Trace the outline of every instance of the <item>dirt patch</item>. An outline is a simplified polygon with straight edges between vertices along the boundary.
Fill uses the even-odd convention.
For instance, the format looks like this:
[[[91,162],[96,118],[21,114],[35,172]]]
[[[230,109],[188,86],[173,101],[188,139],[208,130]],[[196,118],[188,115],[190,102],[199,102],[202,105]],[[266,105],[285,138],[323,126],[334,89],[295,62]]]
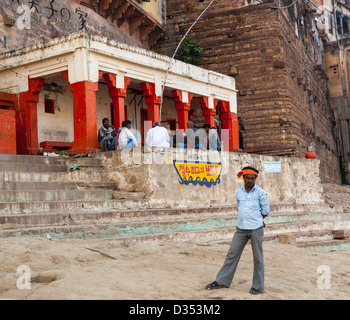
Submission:
[[[317,253],[306,249],[274,242],[264,242],[265,272],[265,293],[254,297],[248,293],[251,286],[253,267],[251,249],[249,243],[244,251],[231,287],[227,289],[208,291],[204,289],[205,285],[213,281],[224,261],[229,245],[228,243],[164,242],[135,243],[124,246],[120,240],[91,240],[59,239],[9,238],[1,240],[2,251],[0,257],[0,299],[125,299],[129,300],[170,299],[205,299],[259,299],[264,300],[287,299],[350,299],[350,291],[344,289],[350,287],[350,252]],[[21,264],[30,267],[32,283],[30,289],[18,289],[16,283],[19,277],[16,271]],[[323,286],[323,270],[329,270],[330,280],[330,288]],[[85,248],[92,248],[116,258],[115,260]]]

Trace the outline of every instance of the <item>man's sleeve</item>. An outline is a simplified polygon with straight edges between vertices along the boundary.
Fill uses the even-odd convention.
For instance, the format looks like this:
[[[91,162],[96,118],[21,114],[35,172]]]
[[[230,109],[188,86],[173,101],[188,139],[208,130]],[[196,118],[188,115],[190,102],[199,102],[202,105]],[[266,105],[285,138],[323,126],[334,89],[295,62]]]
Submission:
[[[261,214],[264,216],[268,215],[271,212],[269,203],[268,199],[267,194],[265,191],[261,191],[260,198]]]
[[[152,129],[151,129],[147,132],[146,141],[146,146],[150,146],[152,141]]]
[[[166,142],[170,144],[170,136],[167,130],[165,128],[166,136],[165,134],[166,140]]]
[[[104,134],[102,132],[101,127],[98,131],[98,141],[100,141],[104,138]]]
[[[135,146],[138,146],[138,143],[135,137],[130,130],[127,131],[128,137],[128,138],[132,140]]]

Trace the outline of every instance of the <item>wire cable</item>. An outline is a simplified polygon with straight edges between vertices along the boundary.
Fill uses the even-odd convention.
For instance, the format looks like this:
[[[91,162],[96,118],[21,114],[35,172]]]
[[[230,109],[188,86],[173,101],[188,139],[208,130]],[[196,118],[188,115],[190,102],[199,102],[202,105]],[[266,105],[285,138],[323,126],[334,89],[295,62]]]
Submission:
[[[210,7],[214,2],[216,0],[211,0],[211,1],[208,6],[204,9],[198,17],[193,23],[182,38],[178,45],[177,46],[168,64],[167,70],[162,88],[161,95],[161,101],[159,115],[160,119],[158,120],[161,121],[161,115],[163,102],[163,98],[165,87],[170,69],[176,54],[180,47],[182,43],[189,33],[194,26],[200,19],[204,14]]]

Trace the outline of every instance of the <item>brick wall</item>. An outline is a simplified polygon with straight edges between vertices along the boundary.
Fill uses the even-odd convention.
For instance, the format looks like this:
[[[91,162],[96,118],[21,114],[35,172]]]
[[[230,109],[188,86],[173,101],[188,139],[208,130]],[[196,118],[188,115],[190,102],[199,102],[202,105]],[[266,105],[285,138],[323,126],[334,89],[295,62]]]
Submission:
[[[332,115],[327,96],[327,78],[320,63],[320,45],[311,34],[312,24],[312,15],[304,8],[299,8],[304,16],[305,30],[310,33],[303,36],[301,41],[297,35],[297,23],[293,19],[293,13],[286,11],[282,12],[269,8],[266,4],[242,7],[242,1],[222,1],[214,4],[192,30],[190,36],[201,43],[204,50],[199,66],[233,76],[236,80],[236,86],[239,91],[238,100],[238,110],[247,131],[244,137],[247,151],[259,150],[291,148],[295,151],[288,153],[303,158],[308,146],[311,141],[317,156],[321,163],[321,176],[324,181],[340,181],[336,147],[331,124]],[[153,49],[163,54],[172,55],[180,39],[207,4],[183,0],[167,0],[167,32],[161,42]],[[309,46],[303,44],[308,36]]]

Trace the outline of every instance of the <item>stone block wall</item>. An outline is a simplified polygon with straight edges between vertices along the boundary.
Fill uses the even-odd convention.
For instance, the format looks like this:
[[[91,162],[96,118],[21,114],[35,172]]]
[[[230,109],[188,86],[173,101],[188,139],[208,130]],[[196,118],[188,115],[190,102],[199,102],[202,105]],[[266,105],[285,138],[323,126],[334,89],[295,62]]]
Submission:
[[[237,173],[245,166],[250,165],[256,168],[260,171],[256,184],[267,192],[271,204],[323,204],[324,200],[322,195],[323,189],[320,181],[319,160],[291,158],[283,158],[267,156],[222,152],[196,150],[192,149],[152,148],[145,151],[139,148],[134,150],[114,151],[97,154],[96,157],[100,157],[105,168],[109,175],[110,180],[116,182],[120,190],[132,192],[144,192],[151,207],[156,208],[204,207],[217,206],[236,206],[235,194],[236,190],[243,185],[243,179],[237,177]],[[209,186],[193,183],[186,184],[182,183],[179,173],[174,164],[174,160],[180,162],[212,164],[220,163],[221,167],[220,182]],[[270,173],[265,169],[266,163],[278,162],[281,161],[281,172]]]
[[[309,44],[306,49],[305,40],[300,40],[296,22],[288,11],[281,11],[270,8],[267,4],[244,6],[241,1],[222,1],[213,5],[191,31],[189,36],[200,42],[204,49],[199,66],[233,76],[238,90],[238,111],[247,131],[244,135],[246,151],[258,151],[274,149],[293,149],[288,154],[303,158],[311,141],[319,161],[322,180],[340,182],[340,177],[336,146],[331,121],[333,117],[329,104],[327,92],[327,78],[321,63],[319,43],[315,46],[308,34]],[[192,5],[191,1],[168,0],[167,5],[167,32],[163,39],[154,49],[160,53],[172,55],[180,39],[207,4],[199,3]],[[306,31],[312,33],[312,16],[302,7]]]

